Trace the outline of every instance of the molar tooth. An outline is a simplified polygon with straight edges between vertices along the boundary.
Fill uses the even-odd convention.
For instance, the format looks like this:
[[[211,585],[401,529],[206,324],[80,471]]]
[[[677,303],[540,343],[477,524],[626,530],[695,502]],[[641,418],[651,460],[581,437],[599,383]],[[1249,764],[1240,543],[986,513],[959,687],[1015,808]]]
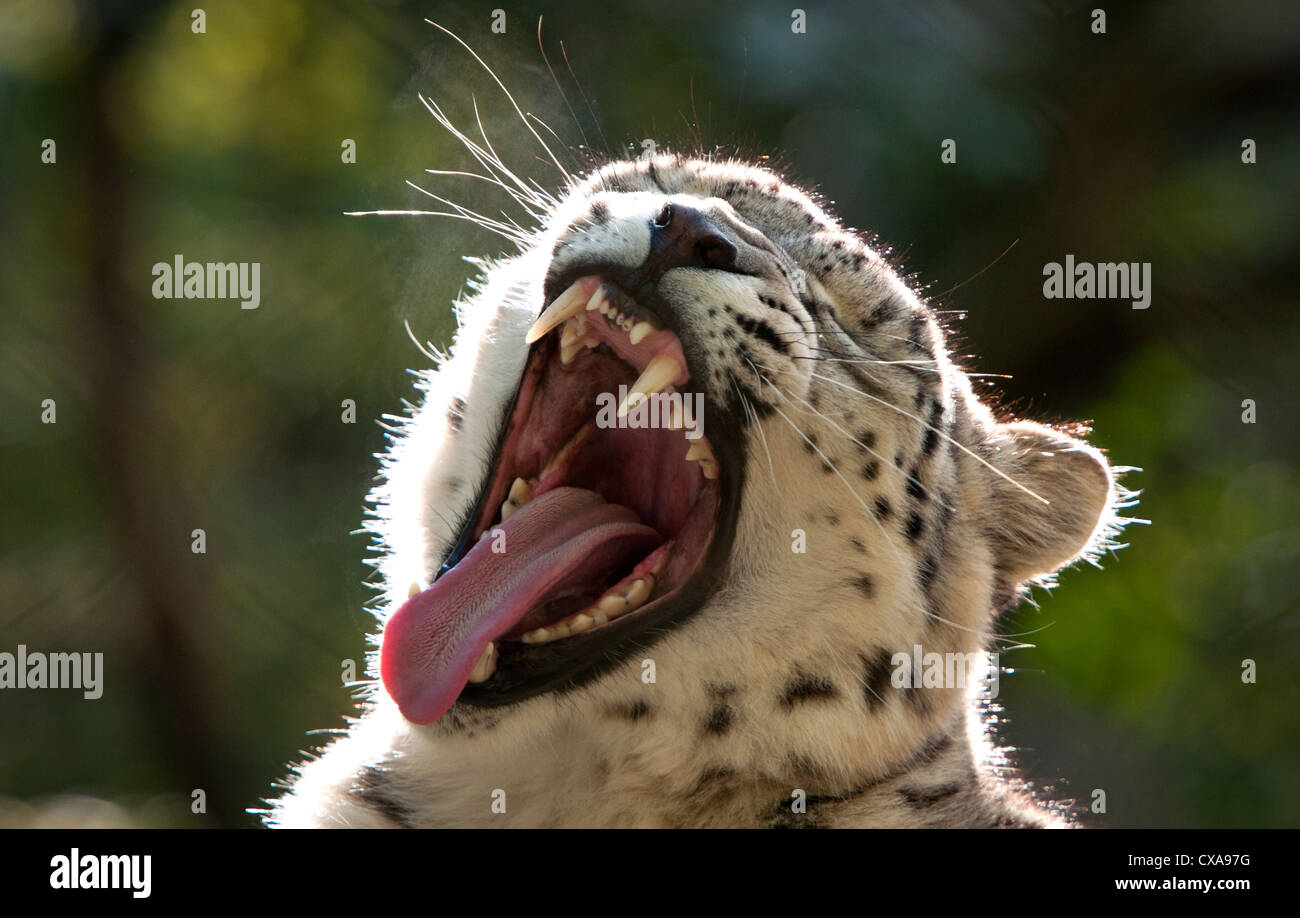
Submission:
[[[654,331],[653,326],[648,322],[643,321],[635,324],[629,333],[630,338],[632,345],[638,345],[643,339]]]
[[[596,621],[590,616],[583,613],[579,613],[565,620],[567,621],[570,635],[580,634],[592,628]]]
[[[524,643],[532,644],[545,643],[553,639],[552,632],[546,627],[541,627],[525,633],[522,637]]]
[[[583,310],[587,301],[580,281],[576,281],[548,307],[547,307],[530,328],[525,337],[525,343],[531,344],[544,336],[567,319]]]
[[[611,592],[602,597],[597,605],[599,610],[607,615],[610,620],[614,619],[623,614],[628,610],[628,605],[625,597],[619,594]]]
[[[631,405],[633,396],[637,394],[650,395],[661,391],[666,386],[673,383],[681,373],[681,367],[674,358],[665,354],[659,354],[653,358],[629,390],[627,395],[617,412],[618,417],[625,417]]]
[[[496,670],[496,648],[494,642],[489,642],[480,655],[469,678],[469,683],[480,683],[487,680]]]

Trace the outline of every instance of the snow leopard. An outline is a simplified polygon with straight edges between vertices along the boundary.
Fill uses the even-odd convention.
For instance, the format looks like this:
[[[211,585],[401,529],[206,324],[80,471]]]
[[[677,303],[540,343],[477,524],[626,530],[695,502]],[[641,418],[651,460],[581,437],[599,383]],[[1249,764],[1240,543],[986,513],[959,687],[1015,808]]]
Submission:
[[[598,164],[552,197],[525,182],[503,183],[541,215],[537,230],[515,234],[519,253],[479,264],[481,274],[458,304],[454,347],[418,377],[420,407],[396,418],[371,509],[383,592],[361,712],[337,738],[297,767],[262,817],[272,827],[1048,827],[1073,825],[1072,809],[1025,784],[989,732],[989,667],[1006,614],[1063,567],[1111,549],[1125,494],[1103,452],[1083,441],[1086,429],[1019,420],[983,403],[951,353],[939,314],[874,239],[845,226],[812,194],[760,161],[658,150]],[[930,659],[960,662],[934,675]]]

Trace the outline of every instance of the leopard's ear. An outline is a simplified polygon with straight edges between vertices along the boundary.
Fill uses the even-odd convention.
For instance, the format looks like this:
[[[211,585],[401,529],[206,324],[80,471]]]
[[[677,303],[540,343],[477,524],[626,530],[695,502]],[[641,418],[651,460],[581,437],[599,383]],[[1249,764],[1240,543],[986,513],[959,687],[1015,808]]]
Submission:
[[[1111,470],[1101,452],[1081,441],[1047,427],[1025,421],[995,426],[990,442],[992,464],[1006,477],[994,476],[993,501],[987,526],[991,533],[997,566],[1009,582],[1017,583],[1051,573],[1098,547],[1113,516],[1117,492]]]

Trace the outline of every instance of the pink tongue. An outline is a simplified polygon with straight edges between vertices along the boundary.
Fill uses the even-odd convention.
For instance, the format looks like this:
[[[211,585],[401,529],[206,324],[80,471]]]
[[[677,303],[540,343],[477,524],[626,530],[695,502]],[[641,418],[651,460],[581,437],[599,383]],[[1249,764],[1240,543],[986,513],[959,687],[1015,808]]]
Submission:
[[[582,488],[560,487],[534,498],[497,528],[504,530],[504,551],[494,552],[502,537],[493,533],[478,542],[459,563],[426,590],[409,599],[388,619],[381,651],[381,673],[384,686],[408,721],[423,724],[433,722],[450,708],[466,684],[485,645],[511,630],[534,606],[569,587],[602,583],[611,570],[647,554],[663,539],[623,505],[606,503],[599,494]]]

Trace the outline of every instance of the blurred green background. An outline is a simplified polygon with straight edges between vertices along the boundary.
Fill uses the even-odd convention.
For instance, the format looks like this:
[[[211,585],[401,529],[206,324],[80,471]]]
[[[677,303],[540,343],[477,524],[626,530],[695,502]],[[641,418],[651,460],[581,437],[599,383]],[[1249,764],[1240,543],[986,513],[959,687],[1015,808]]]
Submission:
[[[1300,551],[1295,355],[1299,352],[1300,10],[1295,4],[1127,3],[1110,8],[1105,36],[1089,31],[1091,2],[806,3],[807,34],[792,34],[790,5],[606,2],[597,6],[280,0],[176,3],[7,0],[0,8],[0,462],[0,649],[103,651],[106,692],[97,702],[70,691],[0,691],[0,824],[242,825],[292,761],[350,708],[340,662],[365,655],[366,539],[356,533],[384,435],[374,421],[413,395],[406,368],[428,365],[408,335],[446,345],[452,303],[471,271],[460,257],[504,252],[503,241],[471,225],[428,217],[346,217],[344,211],[434,207],[408,180],[491,214],[517,209],[486,185],[424,173],[472,163],[418,101],[423,92],[468,126],[477,110],[501,156],[550,189],[558,178],[489,77],[425,16],[463,36],[565,145],[639,150],[641,140],[779,155],[793,178],[818,185],[847,224],[881,233],[949,315],[959,345],[1007,405],[1041,420],[1092,419],[1095,439],[1143,493],[1127,548],[1095,568],[1074,569],[1005,624],[1037,646],[1004,656],[1002,738],[1021,747],[1029,776],[1078,799],[1104,788],[1108,812],[1087,821],[1108,826],[1300,826],[1297,579]],[[1151,261],[1155,288],[1149,311],[1118,301],[1044,300],[1041,267],[1069,253],[1088,261]],[[245,312],[234,300],[154,300],[151,267],[180,253],[190,260],[260,262],[262,306]],[[554,85],[537,48],[540,14],[546,46],[576,118]],[[957,139],[958,164],[940,163],[941,139]],[[190,813],[191,788],[207,791],[207,814]],[[1258,424],[1241,423],[1241,399],[1257,400]],[[356,399],[358,424],[341,423],[341,400]],[[1258,661],[1258,684],[1241,683],[1244,658]],[[57,401],[57,424],[41,424],[42,399]],[[207,554],[190,553],[193,529],[207,531]],[[1257,141],[1258,164],[1240,162],[1245,137]],[[492,8],[505,9],[506,34],[492,33]],[[342,163],[343,139],[356,140],[357,163]],[[193,33],[191,10],[202,5],[207,33]],[[56,141],[57,162],[41,163],[44,139]]]

